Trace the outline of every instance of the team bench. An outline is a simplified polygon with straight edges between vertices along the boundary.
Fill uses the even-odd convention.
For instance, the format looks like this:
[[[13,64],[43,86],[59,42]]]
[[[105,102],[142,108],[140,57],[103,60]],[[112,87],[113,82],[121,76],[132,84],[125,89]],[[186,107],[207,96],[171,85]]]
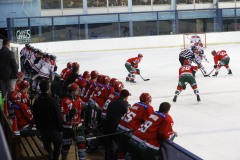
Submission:
[[[1,109],[0,110],[0,122],[2,125],[3,130],[8,144],[9,150],[13,160],[48,160],[48,153],[44,149],[39,136],[34,135],[28,136],[15,135],[10,126],[6,117],[3,113]]]

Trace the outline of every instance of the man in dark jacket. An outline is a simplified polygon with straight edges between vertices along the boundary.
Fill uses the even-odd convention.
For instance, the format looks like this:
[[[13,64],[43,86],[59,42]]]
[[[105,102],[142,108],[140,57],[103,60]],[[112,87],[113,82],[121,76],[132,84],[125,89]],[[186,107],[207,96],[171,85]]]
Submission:
[[[62,141],[63,121],[61,117],[60,108],[56,100],[49,96],[48,93],[50,87],[49,86],[49,81],[47,80],[43,80],[45,81],[40,82],[40,86],[41,94],[39,98],[35,100],[35,101],[32,108],[33,108],[33,114],[36,127],[39,131],[41,135],[42,140],[44,147],[47,151],[49,154],[49,159],[52,160],[58,160],[62,143]],[[51,143],[53,144],[54,148],[53,152],[52,150]]]
[[[116,99],[117,100],[110,102],[108,108],[106,118],[103,129],[105,135],[106,134],[114,134],[117,127],[121,118],[128,110],[129,104],[127,100],[128,100],[128,96],[130,95],[129,91],[125,89],[123,89],[120,94],[120,98]],[[112,160],[116,159],[116,153],[114,150],[114,144],[116,144],[116,136],[108,136],[104,139],[105,153],[105,160]]]
[[[14,54],[10,49],[10,42],[8,39],[4,39],[3,42],[3,46],[0,50],[0,86],[3,97],[7,97],[6,96],[9,91],[13,91],[15,88],[18,72],[18,68]]]

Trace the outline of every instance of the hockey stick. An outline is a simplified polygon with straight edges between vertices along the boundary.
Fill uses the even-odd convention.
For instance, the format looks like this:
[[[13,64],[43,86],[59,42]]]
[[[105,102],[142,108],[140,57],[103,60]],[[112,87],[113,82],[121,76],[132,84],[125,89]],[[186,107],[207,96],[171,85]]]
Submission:
[[[109,134],[98,136],[97,136],[86,138],[86,140],[91,140],[95,139],[100,138],[111,136],[121,134],[130,132],[134,132],[135,131],[131,129],[128,131],[123,131],[115,133]]]
[[[145,81],[149,81],[151,79],[145,79],[139,74],[140,77]]]
[[[210,76],[205,74],[201,68],[199,70],[201,71],[204,77],[210,77]]]
[[[210,77],[211,73],[216,69],[214,67],[213,70],[208,74],[203,76],[206,77]]]

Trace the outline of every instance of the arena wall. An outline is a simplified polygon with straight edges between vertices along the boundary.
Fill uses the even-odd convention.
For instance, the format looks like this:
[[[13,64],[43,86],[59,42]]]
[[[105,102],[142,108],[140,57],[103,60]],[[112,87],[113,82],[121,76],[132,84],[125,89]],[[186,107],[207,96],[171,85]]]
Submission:
[[[102,51],[117,50],[128,50],[141,49],[156,48],[183,47],[183,34],[177,35],[169,35],[155,36],[137,37],[123,38],[101,39],[91,39],[87,40],[67,41],[50,42],[40,43],[36,43],[30,44],[37,48],[41,49],[44,52],[53,53],[51,54],[57,53],[80,52]],[[237,43],[240,43],[240,31],[235,32],[222,32],[206,33],[206,42],[207,46],[214,45]],[[17,47],[19,52],[24,45],[12,44],[12,46]]]

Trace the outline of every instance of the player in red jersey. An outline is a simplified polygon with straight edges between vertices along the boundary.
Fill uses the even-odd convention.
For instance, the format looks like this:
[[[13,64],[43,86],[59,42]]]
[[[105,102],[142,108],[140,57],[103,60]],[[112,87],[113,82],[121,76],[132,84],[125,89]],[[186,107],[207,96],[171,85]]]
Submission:
[[[73,63],[69,62],[67,63],[67,67],[62,70],[60,74],[60,79],[66,81],[66,80],[71,73],[72,71],[72,64]]]
[[[232,75],[232,72],[230,68],[229,67],[230,57],[228,55],[225,50],[221,50],[217,52],[214,49],[211,53],[214,57],[214,67],[216,70],[215,74],[212,76],[215,76],[215,78],[218,74],[221,67],[222,66],[223,66],[228,70],[228,74],[231,75]]]
[[[28,125],[32,124],[33,116],[30,109],[29,108],[27,104],[21,102],[21,93],[18,91],[12,91],[14,92],[10,92],[9,101],[10,99],[11,105],[9,107],[9,114],[10,118],[14,118],[15,116],[17,119],[17,123],[19,131],[20,130],[25,127],[30,126]]]
[[[137,130],[148,118],[154,111],[152,106],[150,105],[152,100],[152,98],[150,94],[148,93],[142,93],[139,98],[140,98],[140,102],[136,103],[131,107],[129,108],[128,112],[124,114],[121,119],[118,126],[116,131],[119,132],[127,132],[124,134],[119,135],[119,145],[118,158],[124,158],[127,150],[127,146],[128,142],[131,137],[131,130]]]
[[[118,81],[119,82],[114,83],[114,92],[110,94],[104,105],[102,109],[101,118],[103,121],[106,117],[107,111],[109,103],[119,98],[120,97],[120,93],[124,87],[124,84],[122,82]]]
[[[138,65],[143,57],[143,55],[142,54],[138,54],[138,56],[133,58],[128,59],[126,63],[125,62],[125,66],[129,73],[127,77],[126,76],[126,81],[133,82],[135,83],[135,74],[140,74],[140,70],[138,69]]]
[[[82,100],[87,103],[89,100],[90,96],[94,90],[94,88],[97,84],[97,79],[99,75],[99,72],[95,70],[94,70],[90,72],[91,79],[89,81],[88,80],[86,84],[83,88],[84,92],[83,94],[84,98]]]
[[[65,160],[67,159],[68,152],[72,143],[72,139],[74,139],[76,143],[76,145],[78,152],[78,158],[81,159],[86,159],[86,152],[85,154],[86,148],[86,144],[85,139],[84,128],[82,124],[82,119],[81,115],[83,107],[82,104],[82,100],[79,98],[80,90],[79,86],[75,83],[70,83],[67,88],[68,96],[62,99],[61,104],[61,113],[64,121],[63,128],[63,143],[61,151],[62,159]]]
[[[80,97],[81,98],[83,98],[85,89],[84,87],[86,86],[87,82],[91,77],[89,72],[87,71],[86,71],[82,74],[84,75],[79,75],[79,77],[75,80],[75,84],[76,82],[79,86],[81,90]]]
[[[186,84],[184,83],[189,83],[194,91],[197,97],[197,100],[199,103],[200,99],[199,92],[198,90],[196,81],[194,76],[199,67],[195,66],[191,66],[189,60],[185,59],[187,60],[184,60],[184,65],[179,68],[179,79],[177,89],[175,92],[175,95],[173,99],[173,102],[176,102],[178,97],[182,90],[186,88]]]
[[[161,141],[164,139],[170,139],[171,136],[178,135],[173,131],[172,127],[174,123],[171,116],[168,113],[170,109],[171,105],[167,102],[162,102],[164,103],[161,103],[158,111],[156,111],[149,116],[147,120],[143,123],[139,129],[134,132],[129,142],[128,154],[126,155],[132,159],[143,160],[160,160],[162,156],[160,147],[161,145]]]
[[[29,106],[31,106],[30,96],[29,96],[28,92],[30,85],[31,84],[27,81],[26,80],[22,81],[19,85],[19,91],[21,94],[21,102],[27,104]]]

